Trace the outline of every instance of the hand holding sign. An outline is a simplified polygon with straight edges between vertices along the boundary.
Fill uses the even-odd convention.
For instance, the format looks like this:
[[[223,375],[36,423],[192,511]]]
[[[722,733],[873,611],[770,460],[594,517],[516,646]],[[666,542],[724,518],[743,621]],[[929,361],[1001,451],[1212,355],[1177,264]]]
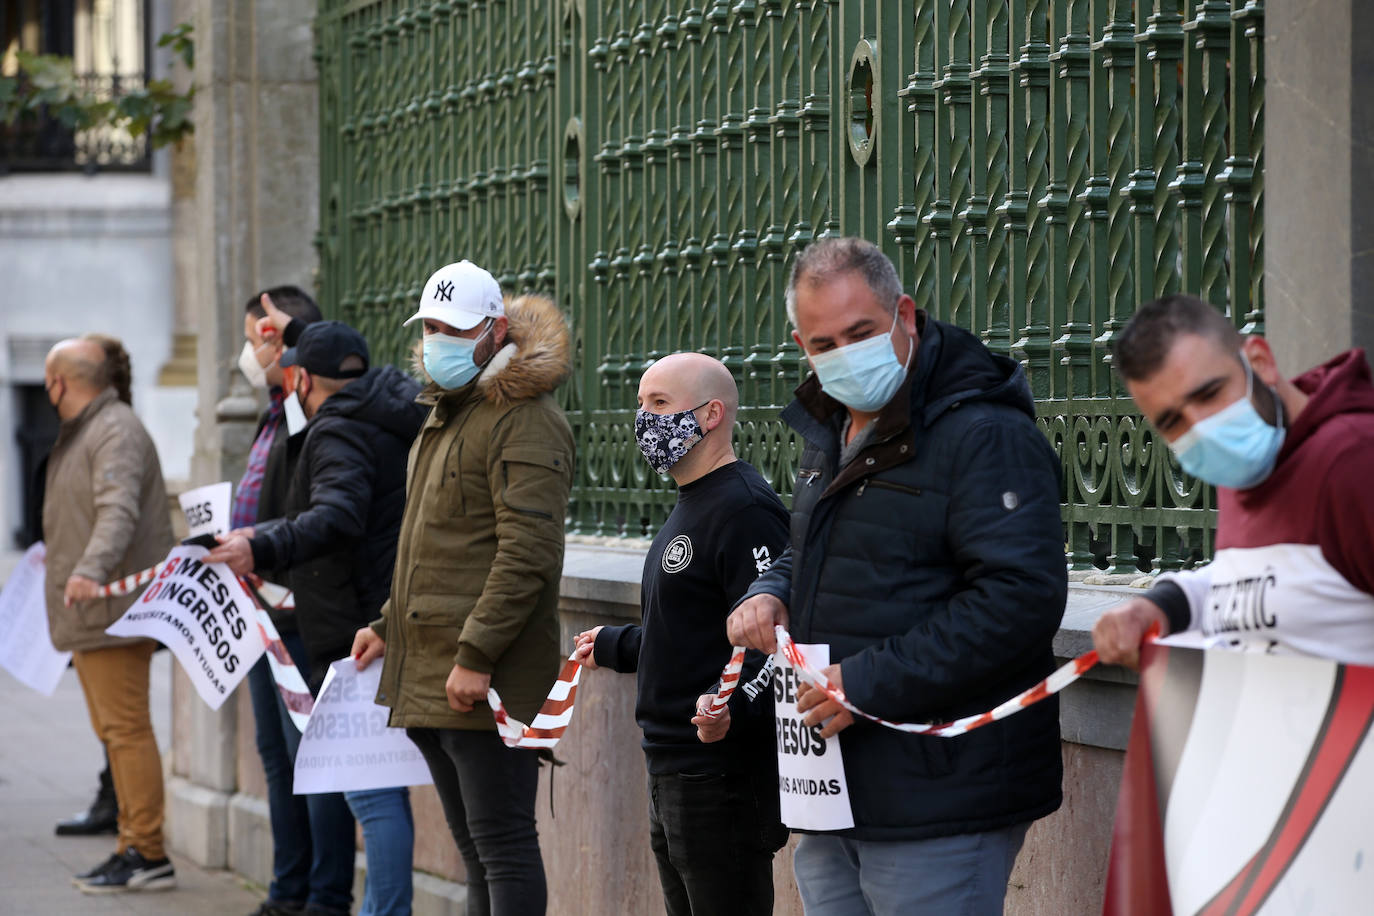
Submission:
[[[804,724],[810,727],[824,724],[819,736],[828,739],[854,723],[852,713],[819,689],[802,680],[798,686],[796,694],[796,708],[799,713],[806,713],[803,719]],[[837,690],[843,691],[842,675],[840,664],[829,664],[821,672]]]
[[[350,656],[354,659],[356,668],[360,671],[365,670],[372,661],[382,656],[385,651],[385,642],[369,627],[364,627],[357,631]]]
[[[250,540],[251,534],[246,537],[236,532],[227,536],[218,537],[219,544],[205,557],[208,563],[222,563],[228,566],[235,575],[244,576],[253,571],[254,563]]]

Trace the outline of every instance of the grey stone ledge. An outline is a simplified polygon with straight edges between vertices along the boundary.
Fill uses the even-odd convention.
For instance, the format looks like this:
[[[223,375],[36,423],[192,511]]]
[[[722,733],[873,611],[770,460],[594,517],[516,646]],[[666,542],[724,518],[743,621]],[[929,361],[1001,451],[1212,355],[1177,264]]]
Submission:
[[[195,784],[183,777],[174,777],[167,783],[167,835],[169,845],[177,852],[204,868],[224,869],[228,864],[229,807],[231,794]]]

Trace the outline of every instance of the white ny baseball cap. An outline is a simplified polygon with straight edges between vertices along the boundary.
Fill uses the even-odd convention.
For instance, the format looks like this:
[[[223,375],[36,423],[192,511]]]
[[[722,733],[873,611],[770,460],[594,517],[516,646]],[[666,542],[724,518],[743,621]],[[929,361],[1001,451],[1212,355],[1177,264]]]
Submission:
[[[404,325],[423,319],[437,320],[461,330],[470,329],[485,319],[505,316],[504,303],[500,286],[490,273],[466,259],[445,266],[434,272],[425,283],[417,312],[405,321]]]

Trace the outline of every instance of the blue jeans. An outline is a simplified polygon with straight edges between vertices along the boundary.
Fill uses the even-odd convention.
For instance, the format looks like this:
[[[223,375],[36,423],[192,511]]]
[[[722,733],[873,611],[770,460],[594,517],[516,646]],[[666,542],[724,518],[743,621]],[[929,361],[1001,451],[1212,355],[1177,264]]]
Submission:
[[[264,755],[264,767],[268,774],[269,813],[272,827],[274,854],[274,877],[268,897],[279,902],[308,903],[327,912],[345,914],[351,909],[354,865],[354,819],[342,793],[297,796],[293,794],[294,764],[302,733],[292,721],[264,657],[250,670],[249,681],[258,728],[258,746],[262,753],[265,731],[269,753],[275,753],[277,737],[285,757],[284,769],[280,757],[275,758],[270,769]],[[282,639],[304,679],[309,682],[309,668],[301,636],[291,633]],[[294,831],[294,840],[278,834],[278,811],[290,811],[283,821],[284,830]],[[269,697],[275,709],[275,731],[266,710]],[[287,878],[283,883],[281,864],[285,864]],[[302,810],[306,818],[303,826],[299,820]],[[272,784],[274,769],[277,774],[277,785]],[[265,686],[258,669],[265,672]]]
[[[362,830],[367,866],[365,890],[359,916],[409,916],[413,897],[412,870],[414,831],[408,789],[404,787],[362,791],[346,792],[345,798]]]
[[[538,781],[539,758],[533,750],[507,748],[495,732],[453,729],[407,728],[407,734],[425,757],[450,830],[466,867],[467,916],[543,916],[547,901],[546,881],[538,841],[534,807]]]
[[[288,751],[286,732],[296,727],[281,715],[282,702],[265,655],[251,668],[247,678],[256,726],[256,744],[266,778],[269,818],[273,848],[273,876],[268,891],[269,900],[288,903],[305,903],[309,894],[312,849],[309,816],[305,797],[293,795],[293,757]],[[283,635],[283,641],[292,657],[305,657],[299,634]]]
[[[828,835],[803,835],[794,854],[794,869],[806,916],[997,916],[1002,913],[1008,879],[1030,824],[1025,823],[993,831],[912,841],[859,841]]]

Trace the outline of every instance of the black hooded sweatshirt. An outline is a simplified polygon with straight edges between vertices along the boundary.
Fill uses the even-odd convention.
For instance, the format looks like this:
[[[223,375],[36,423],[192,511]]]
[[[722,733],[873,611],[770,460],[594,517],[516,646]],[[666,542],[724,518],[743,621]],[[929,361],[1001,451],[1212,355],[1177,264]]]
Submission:
[[[308,652],[311,689],[317,689],[330,663],[349,654],[355,632],[376,618],[390,591],[398,534],[404,508],[407,456],[427,410],[414,402],[421,385],[392,366],[371,369],[325,400],[305,428],[287,442],[288,474],[282,519],[260,524],[251,543],[257,570],[285,570],[287,583],[295,593],[297,623]]]

